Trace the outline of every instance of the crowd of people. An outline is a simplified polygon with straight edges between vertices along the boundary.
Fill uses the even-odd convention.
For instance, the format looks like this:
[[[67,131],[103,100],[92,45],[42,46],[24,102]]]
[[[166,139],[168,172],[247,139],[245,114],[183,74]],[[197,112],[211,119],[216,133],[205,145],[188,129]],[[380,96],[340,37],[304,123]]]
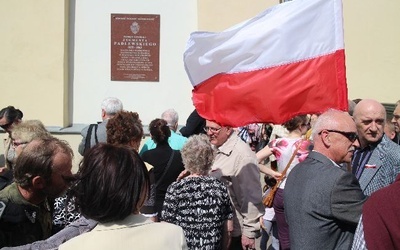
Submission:
[[[320,114],[297,115],[281,125],[265,124],[250,124],[239,129],[201,118],[195,110],[188,118],[185,126],[178,131],[178,113],[170,108],[149,123],[150,138],[141,146],[144,130],[138,113],[125,110],[119,98],[109,97],[101,103],[101,122],[89,125],[81,131],[82,140],[77,151],[84,156],[76,173],[72,173],[73,151],[67,142],[54,137],[39,120],[23,120],[23,112],[10,105],[0,111],[0,126],[5,133],[5,164],[0,169],[0,248],[9,249],[152,249],[339,249],[400,249],[400,217],[397,212],[400,207],[395,197],[400,191],[400,148],[399,144],[400,122],[400,103],[398,102],[391,118],[387,118],[384,106],[376,100],[366,99],[349,102],[349,112],[330,109]],[[263,205],[263,195],[267,194],[277,184],[272,207]],[[263,191],[262,178],[267,182]]]

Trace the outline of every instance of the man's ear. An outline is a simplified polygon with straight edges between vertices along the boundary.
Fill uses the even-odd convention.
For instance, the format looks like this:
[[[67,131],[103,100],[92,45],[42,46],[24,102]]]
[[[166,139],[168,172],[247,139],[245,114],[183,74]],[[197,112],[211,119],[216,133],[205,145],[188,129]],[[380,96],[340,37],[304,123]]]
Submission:
[[[101,112],[101,117],[104,118],[106,117],[106,113],[104,109],[102,109]]]
[[[176,123],[175,124],[173,127],[174,132],[176,132],[178,127],[178,122]]]
[[[34,178],[33,176],[32,182],[32,186],[35,190],[36,189],[40,190],[45,188],[46,186],[46,182],[44,178],[40,176],[35,176]]]
[[[392,141],[396,135],[396,133],[395,132],[391,132],[389,137]]]
[[[233,131],[234,129],[231,127],[227,126],[224,128],[226,128],[226,132],[229,136]]]
[[[331,145],[332,144],[330,138],[329,133],[326,131],[322,131],[320,136],[322,141],[326,148],[329,148]]]

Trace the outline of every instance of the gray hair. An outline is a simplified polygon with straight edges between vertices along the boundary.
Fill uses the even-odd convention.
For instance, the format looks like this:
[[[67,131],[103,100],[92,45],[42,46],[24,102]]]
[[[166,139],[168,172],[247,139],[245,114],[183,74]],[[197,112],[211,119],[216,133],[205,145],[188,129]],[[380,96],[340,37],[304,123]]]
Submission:
[[[168,109],[162,113],[161,118],[166,121],[169,127],[174,126],[178,123],[179,117],[177,112],[173,109]]]
[[[19,139],[24,142],[28,143],[37,138],[43,138],[51,136],[49,132],[48,132],[43,124],[40,120],[26,120],[14,126],[13,131],[12,129],[11,137],[14,139]]]
[[[348,102],[348,114],[349,112],[350,116],[353,116],[354,109],[356,105],[357,104],[353,101],[349,99]]]
[[[322,130],[327,129],[332,129],[336,127],[339,121],[338,121],[334,118],[336,114],[341,114],[345,112],[339,110],[333,109],[328,109],[328,110],[321,114],[317,119],[313,127],[312,132],[312,138],[316,138],[317,136]]]
[[[109,98],[104,99],[101,104],[101,109],[105,111],[106,115],[115,115],[115,114],[123,109],[123,105],[121,101],[117,98],[111,97],[107,97]]]
[[[184,162],[185,169],[189,170],[191,173],[203,175],[207,175],[210,170],[214,160],[215,156],[215,151],[212,146],[207,136],[203,134],[199,135],[194,135],[189,138],[181,150],[182,158],[183,164]]]

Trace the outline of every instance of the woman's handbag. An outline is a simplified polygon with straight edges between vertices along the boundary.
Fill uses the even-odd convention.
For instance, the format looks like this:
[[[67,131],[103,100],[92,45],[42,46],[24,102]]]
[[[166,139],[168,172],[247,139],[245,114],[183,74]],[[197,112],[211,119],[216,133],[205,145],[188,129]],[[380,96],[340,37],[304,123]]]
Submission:
[[[282,175],[275,185],[272,187],[268,194],[264,196],[262,203],[263,201],[264,206],[267,207],[271,208],[273,205],[274,195],[275,197],[276,192],[284,178],[286,177],[286,173],[294,158],[297,153],[299,148],[301,144],[301,142],[300,142],[293,153],[290,159],[282,173]]]
[[[276,185],[272,187],[270,191],[269,191],[267,195],[264,196],[263,201],[262,201],[265,207],[271,208],[273,206],[273,202],[275,194],[280,183],[280,180]]]

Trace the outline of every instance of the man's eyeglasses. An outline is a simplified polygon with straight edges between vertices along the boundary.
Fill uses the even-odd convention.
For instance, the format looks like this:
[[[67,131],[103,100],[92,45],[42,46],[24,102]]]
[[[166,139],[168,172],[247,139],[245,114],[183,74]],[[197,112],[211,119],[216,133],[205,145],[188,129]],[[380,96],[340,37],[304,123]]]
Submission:
[[[344,136],[349,140],[352,142],[353,142],[358,139],[358,137],[357,133],[353,132],[347,132],[335,130],[332,130],[326,129],[326,131],[331,132],[338,133]],[[318,133],[319,134],[323,133],[322,132],[322,131]]]
[[[222,127],[217,128],[211,127],[204,127],[204,131],[207,133],[209,131],[213,132],[211,133],[216,133],[220,131],[222,128]]]

